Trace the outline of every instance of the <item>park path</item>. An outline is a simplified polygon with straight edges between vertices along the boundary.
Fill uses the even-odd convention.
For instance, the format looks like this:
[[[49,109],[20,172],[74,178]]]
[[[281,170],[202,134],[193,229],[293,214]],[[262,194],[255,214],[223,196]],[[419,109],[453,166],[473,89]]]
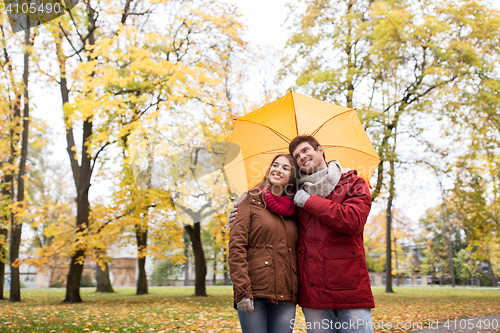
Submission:
[[[412,331],[412,333],[474,333],[500,332],[500,314],[498,315],[494,315],[477,317],[465,319],[458,319],[454,321],[444,322],[440,322],[437,327],[427,328],[423,330],[416,331]]]

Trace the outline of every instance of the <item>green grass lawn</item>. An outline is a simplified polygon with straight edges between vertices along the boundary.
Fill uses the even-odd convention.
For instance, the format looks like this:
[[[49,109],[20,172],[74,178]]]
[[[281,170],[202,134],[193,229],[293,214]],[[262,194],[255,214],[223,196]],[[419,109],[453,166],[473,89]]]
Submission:
[[[22,303],[11,303],[5,300],[0,302],[0,332],[197,332],[236,332],[240,330],[236,311],[232,308],[232,287],[207,287],[208,297],[193,297],[194,287],[160,287],[150,288],[150,295],[136,296],[134,288],[116,288],[115,294],[96,294],[93,289],[82,289],[83,304],[67,304],[60,302],[64,297],[65,289],[35,290],[22,289]],[[372,311],[374,322],[422,322],[471,317],[482,315],[500,314],[500,289],[395,288],[395,294],[385,294],[383,288],[373,288],[377,307]],[[305,332],[303,315],[297,307],[297,332]],[[405,330],[392,330],[392,332],[402,332]],[[388,330],[376,330],[382,332]]]

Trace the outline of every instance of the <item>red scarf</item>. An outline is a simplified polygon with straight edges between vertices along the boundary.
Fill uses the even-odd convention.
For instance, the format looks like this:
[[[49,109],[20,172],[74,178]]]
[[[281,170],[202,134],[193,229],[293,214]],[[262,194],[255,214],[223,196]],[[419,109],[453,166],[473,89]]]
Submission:
[[[295,212],[295,205],[292,199],[287,196],[279,196],[272,194],[270,190],[267,190],[263,192],[262,191],[261,195],[266,204],[266,207],[270,209],[274,213],[284,216],[292,216]]]

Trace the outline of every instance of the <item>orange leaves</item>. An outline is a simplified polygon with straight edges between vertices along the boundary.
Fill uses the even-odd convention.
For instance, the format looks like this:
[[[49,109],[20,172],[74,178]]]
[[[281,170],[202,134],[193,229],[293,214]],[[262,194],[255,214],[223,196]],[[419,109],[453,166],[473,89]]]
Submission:
[[[393,327],[396,327],[397,323],[423,323],[424,327],[438,320],[442,324],[448,319],[454,319],[496,314],[500,313],[500,304],[497,300],[500,295],[500,290],[448,288],[434,288],[395,288],[396,293],[392,295],[384,293],[383,288],[374,288],[374,292],[376,308],[372,310],[373,322],[391,322]],[[377,330],[377,332],[405,332],[409,330],[397,329],[395,330]]]
[[[49,195],[46,195],[43,202],[32,203],[24,213],[26,222],[28,221],[32,230],[31,237],[26,243],[33,244],[33,248],[23,260],[24,263],[40,267],[51,268],[63,261],[68,257],[72,242],[75,234],[74,219],[72,211],[72,203],[66,202],[60,197],[54,200],[49,199]],[[48,181],[45,178],[44,182]]]

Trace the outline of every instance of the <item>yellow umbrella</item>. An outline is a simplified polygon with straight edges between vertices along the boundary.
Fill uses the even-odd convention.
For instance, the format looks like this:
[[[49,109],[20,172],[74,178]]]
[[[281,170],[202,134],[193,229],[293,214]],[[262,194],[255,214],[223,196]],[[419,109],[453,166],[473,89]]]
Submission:
[[[224,172],[239,194],[258,184],[262,179],[273,157],[281,153],[288,153],[288,145],[291,140],[298,135],[305,134],[313,135],[319,142],[324,149],[325,155],[327,161],[334,159],[338,160],[342,167],[356,169],[359,175],[368,182],[381,160],[374,148],[361,123],[355,109],[343,107],[326,102],[294,92],[290,93],[256,110],[236,119],[231,139],[231,143],[224,168]]]

